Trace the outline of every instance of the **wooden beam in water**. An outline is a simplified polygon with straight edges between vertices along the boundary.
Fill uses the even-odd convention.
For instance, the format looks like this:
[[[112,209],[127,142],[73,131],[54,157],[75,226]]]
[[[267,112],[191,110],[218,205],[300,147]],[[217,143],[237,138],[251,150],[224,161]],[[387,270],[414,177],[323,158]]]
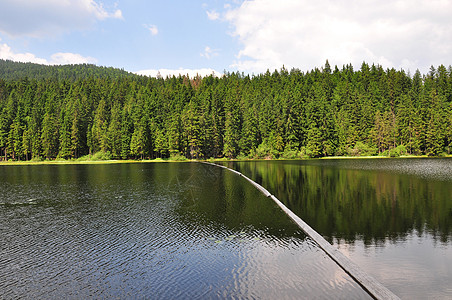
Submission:
[[[204,163],[229,170],[244,178],[248,181],[264,194],[267,197],[272,199],[296,224],[312,239],[316,242],[319,246],[331,259],[357,282],[369,295],[375,299],[400,299],[397,296],[371,276],[365,272],[356,264],[344,255],[337,249],[335,248],[318,233],[288,208],[278,199],[262,186],[241,173],[225,166],[207,162],[202,162]]]

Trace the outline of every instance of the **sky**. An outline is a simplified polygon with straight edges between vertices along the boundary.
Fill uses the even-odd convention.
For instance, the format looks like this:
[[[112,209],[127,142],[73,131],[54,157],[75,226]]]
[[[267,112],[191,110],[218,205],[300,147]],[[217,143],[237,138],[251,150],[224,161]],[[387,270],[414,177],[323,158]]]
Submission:
[[[115,67],[140,74],[156,76],[158,71],[163,77],[173,74],[206,75],[237,71],[249,74],[257,74],[273,70],[297,68],[304,72],[324,66],[327,59],[332,66],[342,66],[350,63],[358,70],[363,61],[389,68],[403,69],[412,73],[418,69],[425,74],[433,66],[452,65],[452,1],[446,0],[207,0],[0,0],[0,59],[55,65],[60,64],[92,63],[100,66]]]

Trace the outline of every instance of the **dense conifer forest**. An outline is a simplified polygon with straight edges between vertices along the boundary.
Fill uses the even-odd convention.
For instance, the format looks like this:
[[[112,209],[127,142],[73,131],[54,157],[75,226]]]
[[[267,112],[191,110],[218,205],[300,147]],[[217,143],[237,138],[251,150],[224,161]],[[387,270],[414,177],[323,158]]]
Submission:
[[[412,75],[402,70],[384,69],[380,66],[363,63],[357,71],[350,65],[332,68],[327,62],[323,67],[306,72],[295,69],[289,71],[284,68],[258,75],[245,75],[241,73],[226,73],[220,78],[214,76],[190,78],[183,76],[165,78],[151,78],[132,74],[119,69],[98,67],[92,65],[46,66],[0,60],[0,156],[2,160],[74,159],[98,153],[103,157],[115,159],[174,158],[281,158],[376,155],[396,156],[405,154],[438,156],[450,153],[452,144],[452,68],[441,65],[424,75],[417,71]]]
[[[16,80],[26,78],[32,78],[36,80],[54,79],[74,81],[92,76],[95,77],[108,77],[112,78],[127,77],[133,77],[137,75],[123,70],[110,67],[101,67],[91,64],[63,65],[57,65],[53,66],[30,63],[15,62],[8,60],[4,60],[0,59],[0,78],[4,80]]]

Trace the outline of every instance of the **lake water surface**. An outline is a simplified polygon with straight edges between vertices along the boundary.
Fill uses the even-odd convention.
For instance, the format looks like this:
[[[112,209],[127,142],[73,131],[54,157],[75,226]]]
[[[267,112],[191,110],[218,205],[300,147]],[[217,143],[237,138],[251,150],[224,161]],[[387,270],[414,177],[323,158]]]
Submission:
[[[228,162],[224,164],[239,171],[262,185],[301,218],[367,272],[400,297],[406,299],[452,299],[452,159],[374,159],[370,160],[341,159],[335,160],[277,161]]]
[[[369,296],[345,273],[332,262],[279,208],[244,179],[224,169],[199,163],[135,163],[131,164],[85,165],[0,166],[0,299],[103,299],[107,298],[160,299],[234,298],[285,299],[365,299]],[[303,196],[295,188],[301,177],[269,173],[262,174],[260,164],[249,164],[245,166],[266,183],[278,181],[268,187],[282,191],[292,183],[297,194],[279,195],[300,213],[303,209]],[[343,227],[326,223],[327,228],[335,229],[331,239],[342,241],[340,247],[353,244],[355,248],[350,250],[351,256],[358,252],[360,239],[354,238],[350,244],[350,237],[361,231],[349,224],[350,231],[338,234]],[[445,223],[440,216],[432,217],[437,222],[437,248],[443,247],[447,264],[450,257],[450,233],[440,232]],[[367,255],[373,257],[381,253],[379,245],[393,245],[397,249],[397,243],[387,242],[382,234],[365,238]],[[327,213],[332,215],[335,209],[345,212],[348,207],[329,207],[329,202],[320,205],[325,210],[317,213],[310,221]],[[403,237],[409,240],[413,230],[390,239],[396,241]],[[271,170],[285,170],[286,165],[275,162]],[[429,227],[421,226],[423,234],[418,238],[423,238]],[[319,187],[326,184],[320,177]]]

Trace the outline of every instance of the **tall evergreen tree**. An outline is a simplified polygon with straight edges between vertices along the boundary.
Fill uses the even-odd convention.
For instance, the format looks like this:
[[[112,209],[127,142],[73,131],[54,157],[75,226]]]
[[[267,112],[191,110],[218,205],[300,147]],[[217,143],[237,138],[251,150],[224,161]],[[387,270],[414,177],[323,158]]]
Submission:
[[[402,70],[384,69],[380,66],[363,63],[356,72],[351,65],[331,68],[328,60],[322,68],[316,68],[305,73],[293,68],[289,73],[285,68],[252,76],[241,73],[226,73],[221,77],[190,78],[183,76],[167,78],[148,78],[134,75],[122,77],[114,70],[83,66],[59,68],[30,66],[30,78],[15,77],[10,73],[2,71],[0,62],[0,155],[2,159],[29,159],[43,156],[49,160],[58,157],[73,158],[99,151],[109,152],[113,158],[165,157],[183,155],[189,158],[253,156],[290,157],[307,154],[316,157],[335,155],[360,155],[359,149],[378,149],[379,153],[393,153],[392,148],[402,144],[412,154],[440,155],[451,151],[452,135],[451,105],[452,101],[452,67],[440,66],[423,75],[417,70],[412,78]]]
[[[426,134],[426,154],[430,156],[436,156],[440,154],[445,150],[444,148],[445,144],[447,123],[443,122],[446,120],[444,95],[438,95],[436,90],[432,90],[429,97],[431,106],[430,104],[428,115],[429,115],[428,120]]]

